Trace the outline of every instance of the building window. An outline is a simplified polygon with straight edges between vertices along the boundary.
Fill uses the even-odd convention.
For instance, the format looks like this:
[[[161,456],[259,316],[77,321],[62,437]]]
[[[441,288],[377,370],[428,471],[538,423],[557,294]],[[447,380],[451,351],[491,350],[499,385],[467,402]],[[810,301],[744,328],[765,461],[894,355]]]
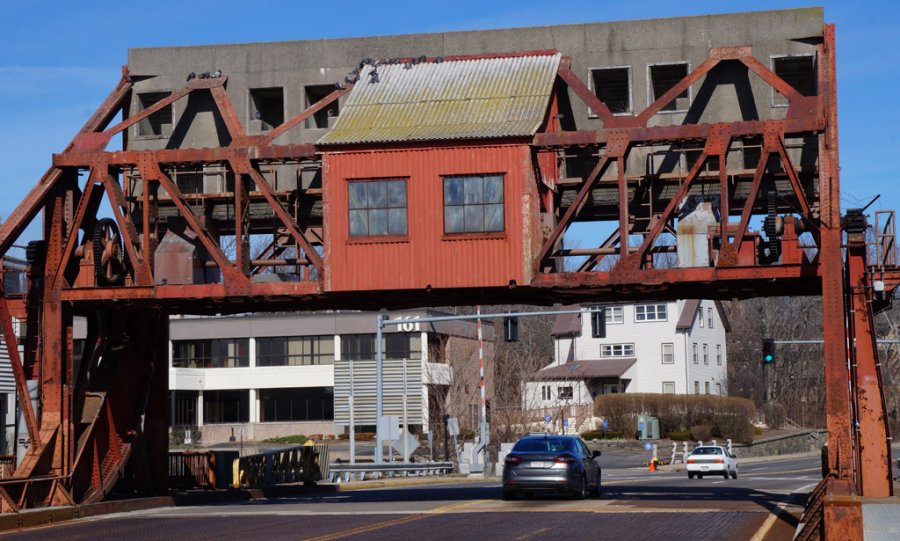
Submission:
[[[713,308],[709,307],[707,309],[707,314],[708,328],[712,329],[714,326]]]
[[[250,125],[254,127],[259,131],[268,131],[284,123],[284,93],[283,88],[279,87],[267,88],[250,89]]]
[[[709,364],[708,345],[707,344],[703,344],[703,362],[704,366]]]
[[[648,305],[637,305],[635,308],[635,320],[639,322],[650,321],[665,321],[667,318],[667,311],[666,304],[652,304]]]
[[[694,394],[700,395],[700,390],[699,381],[694,381]]]
[[[795,56],[777,56],[771,58],[772,71],[803,96],[816,96],[816,80],[815,59],[814,55],[797,55]],[[773,99],[773,107],[783,107],[788,105],[788,99],[772,87]]]
[[[170,391],[170,396],[172,411],[172,417],[171,421],[174,426],[198,426],[197,409],[198,391],[182,391]]]
[[[239,338],[237,339],[187,340],[173,341],[173,358],[172,365],[176,368],[224,368],[249,367],[249,338]]]
[[[671,64],[658,64],[649,66],[650,90],[652,93],[650,103],[654,102],[662,96],[688,75],[689,69],[688,63],[673,63]],[[670,102],[662,107],[661,111],[668,112],[677,112],[686,111],[690,104],[690,87],[679,94]]]
[[[257,366],[288,366],[311,365],[329,365],[334,363],[334,340],[332,336],[300,336],[296,337],[270,337],[257,339]]]
[[[674,343],[664,343],[661,345],[662,351],[662,364],[674,364]]]
[[[698,355],[698,344],[693,342],[692,347],[692,354],[693,364],[699,364]]]
[[[444,232],[449,233],[504,232],[504,200],[503,177],[499,175],[486,175],[484,176],[464,176],[444,177],[443,182],[444,206]]]
[[[722,364],[722,346],[720,345],[716,345],[716,357],[717,365],[721,366]]]
[[[547,401],[552,400],[552,389],[550,385],[543,385],[541,386],[542,394],[542,400]]]
[[[260,422],[319,421],[330,421],[334,419],[334,412],[333,387],[311,387],[309,388],[263,389],[259,390],[260,400]]]
[[[329,119],[339,117],[339,105],[338,100],[334,100],[327,106],[317,112],[311,117],[306,120],[305,128],[329,128]],[[317,103],[329,95],[337,89],[334,85],[313,85],[305,87],[306,105],[307,108]]]
[[[573,387],[569,386],[563,387],[558,387],[558,396],[559,400],[573,400]]]
[[[203,391],[203,414],[204,424],[243,423],[249,422],[249,390],[223,390],[221,391]]]
[[[630,67],[612,67],[610,68],[595,68],[590,70],[590,80],[595,96],[614,114],[627,114],[632,112],[631,97],[631,86]]]
[[[721,396],[722,396],[722,384],[718,382],[717,381],[716,386],[717,394]]]
[[[404,359],[413,360],[421,359],[421,339],[419,334],[411,333],[390,333],[383,336],[383,353],[385,359],[394,360],[400,360]],[[370,334],[358,334],[356,335],[342,335],[341,340],[341,355],[343,360],[366,361],[375,359],[375,336]]]
[[[662,382],[662,390],[663,394],[675,394],[675,382]]]
[[[705,394],[710,394],[710,383],[711,382],[707,381],[705,383]]]
[[[167,136],[171,135],[173,126],[173,118],[172,105],[169,104],[138,122],[138,135],[151,137],[156,136]],[[138,94],[139,105],[141,110],[145,110],[166,98],[170,96],[171,92],[152,92],[146,93]]]
[[[606,324],[620,324],[624,323],[624,311],[622,306],[605,306],[604,309]]]
[[[405,180],[381,180],[379,181],[349,182],[349,233],[351,237],[367,236],[407,235],[407,193]]]
[[[629,344],[607,344],[601,345],[601,357],[630,357],[634,356],[634,343]]]
[[[697,312],[697,316],[699,325],[700,328],[704,328],[705,323],[704,320],[703,309],[704,308],[700,307]]]

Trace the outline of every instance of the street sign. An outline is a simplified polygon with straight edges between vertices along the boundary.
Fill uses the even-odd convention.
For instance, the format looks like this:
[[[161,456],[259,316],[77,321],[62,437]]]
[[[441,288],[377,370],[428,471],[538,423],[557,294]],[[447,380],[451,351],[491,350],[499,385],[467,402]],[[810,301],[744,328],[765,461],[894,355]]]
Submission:
[[[458,436],[460,433],[459,427],[458,418],[454,417],[449,417],[447,421],[447,428],[449,436]]]
[[[653,448],[652,447],[651,443],[647,442],[645,442],[644,446],[644,450],[649,451]]]
[[[410,456],[403,456],[403,462],[409,462],[410,457],[420,445],[417,437],[411,433],[407,433],[405,429],[400,431],[399,438],[390,440],[390,445],[393,449],[396,452],[402,456],[403,452],[403,440],[406,439]]]
[[[550,415],[545,415],[544,418],[544,422],[548,424],[550,423],[552,419]]]
[[[603,430],[607,430],[608,428],[608,422],[605,418],[602,423],[602,426]]]
[[[564,427],[568,427],[569,425],[569,419],[567,418],[563,418],[562,423]]]
[[[638,429],[641,431],[643,431],[645,427],[645,423],[642,421],[641,420],[638,424]]]
[[[389,440],[395,440],[399,439],[400,430],[399,429],[399,416],[392,415],[390,416],[382,416],[380,424],[381,439],[384,441]]]

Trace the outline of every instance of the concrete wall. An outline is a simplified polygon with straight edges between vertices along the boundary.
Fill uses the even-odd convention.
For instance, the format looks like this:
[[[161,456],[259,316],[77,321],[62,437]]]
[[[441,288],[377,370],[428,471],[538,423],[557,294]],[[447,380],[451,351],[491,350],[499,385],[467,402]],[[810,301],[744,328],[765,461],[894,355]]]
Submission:
[[[294,435],[335,435],[335,426],[333,422],[305,422],[225,424],[205,425],[199,428],[201,439],[199,443],[205,446],[229,442],[233,431],[236,441],[240,441],[242,433],[244,442],[260,442],[266,439]]]
[[[577,76],[590,85],[590,69],[602,67],[629,67],[632,109],[636,114],[653,101],[648,66],[663,63],[687,63],[691,70],[706,60],[710,47],[753,45],[754,56],[768,67],[773,56],[816,53],[810,36],[821,35],[824,16],[822,7],[702,16],[492,30],[264,43],[130,49],[129,68],[136,81],[132,111],[139,111],[139,93],[181,89],[188,73],[221,70],[229,78],[227,91],[243,124],[253,129],[250,89],[283,87],[285,119],[303,110],[307,104],[305,86],[336,84],[365,57],[380,58],[475,54],[554,49],[572,57],[572,68]],[[783,118],[786,108],[774,105],[774,92],[758,78],[735,64],[724,66],[694,85],[684,110],[656,114],[650,125],[673,125],[688,122],[717,122],[759,118]],[[198,96],[175,103],[173,137],[140,136],[137,125],[129,133],[131,149],[148,149],[184,146],[217,146],[229,142],[220,118],[213,113],[208,99]],[[600,125],[578,98],[571,97],[571,112],[563,105],[562,114],[579,129],[597,129]],[[278,143],[316,142],[328,129],[300,127],[278,139]],[[280,172],[284,189],[297,182],[298,170]],[[628,167],[641,168],[647,158],[644,152],[633,152]],[[715,93],[710,92],[714,85],[720,85]]]

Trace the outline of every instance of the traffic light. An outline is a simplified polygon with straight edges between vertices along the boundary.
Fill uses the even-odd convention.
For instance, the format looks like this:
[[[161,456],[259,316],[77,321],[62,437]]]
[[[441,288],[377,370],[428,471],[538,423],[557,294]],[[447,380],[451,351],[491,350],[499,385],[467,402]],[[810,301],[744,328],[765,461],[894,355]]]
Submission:
[[[775,359],[775,339],[767,338],[763,339],[762,350],[762,361],[763,365],[765,365],[773,363]]]
[[[601,309],[591,312],[591,330],[593,338],[606,338],[605,308],[601,308]]]
[[[507,342],[516,342],[518,339],[518,318],[513,316],[504,318],[504,340]]]

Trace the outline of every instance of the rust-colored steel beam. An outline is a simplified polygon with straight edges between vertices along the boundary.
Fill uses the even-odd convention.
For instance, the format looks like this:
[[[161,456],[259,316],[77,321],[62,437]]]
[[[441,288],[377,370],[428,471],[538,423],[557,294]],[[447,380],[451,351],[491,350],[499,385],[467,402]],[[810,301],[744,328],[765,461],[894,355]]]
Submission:
[[[73,152],[53,155],[54,166],[86,168],[99,159],[111,165],[134,166],[144,159],[152,159],[161,164],[202,163],[224,162],[234,155],[239,154],[253,160],[297,160],[314,158],[318,155],[315,146],[308,144],[291,144],[293,145],[245,146],[161,150],[149,151],[121,151],[111,152],[93,151]]]
[[[571,57],[562,57],[557,75],[590,109],[590,110],[600,118],[605,127],[614,122],[615,118],[606,105],[598,98],[596,94],[587,87],[570,69],[571,61]]]
[[[344,95],[348,93],[354,85],[351,82],[336,89],[325,97],[296,115],[292,117],[279,126],[268,132],[259,139],[263,145],[267,145],[282,135],[319,111],[327,107]]]
[[[32,406],[26,382],[26,378],[20,353],[18,339],[15,332],[7,300],[5,296],[3,274],[0,272],[0,325],[2,329],[3,337],[13,374],[22,414],[25,420],[26,427],[30,441],[35,445],[42,445],[39,436],[39,430],[34,410]]]

